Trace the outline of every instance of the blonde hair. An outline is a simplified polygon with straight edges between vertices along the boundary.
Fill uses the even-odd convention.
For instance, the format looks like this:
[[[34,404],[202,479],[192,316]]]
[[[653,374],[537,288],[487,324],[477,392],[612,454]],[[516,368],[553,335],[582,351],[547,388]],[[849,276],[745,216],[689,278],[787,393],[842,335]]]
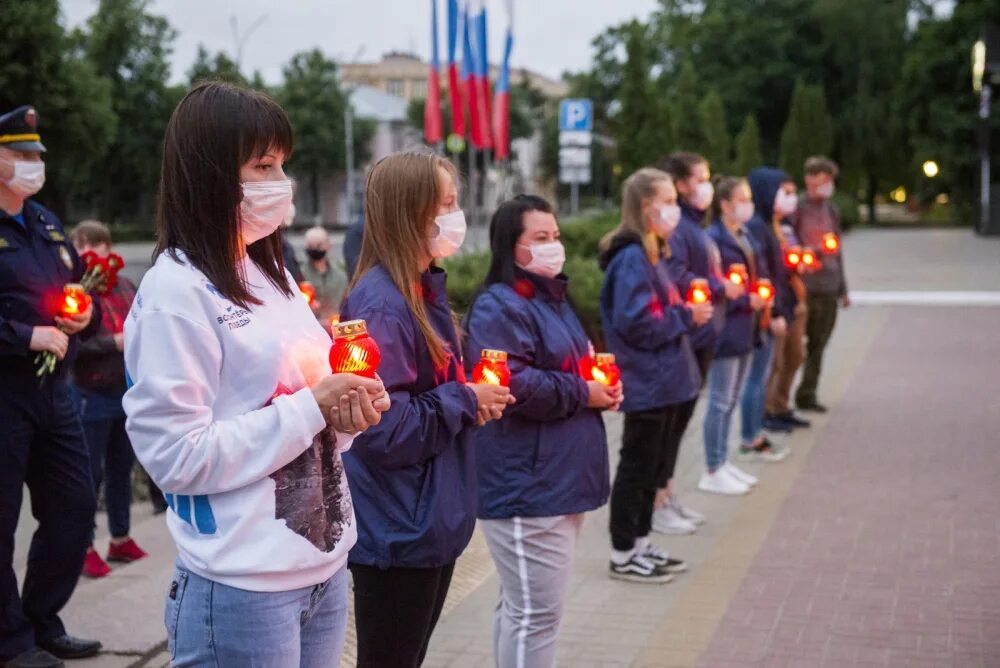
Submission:
[[[654,196],[659,185],[664,182],[672,184],[673,180],[669,174],[656,168],[646,167],[640,169],[628,177],[623,184],[621,215],[621,222],[610,232],[602,238],[599,247],[603,252],[609,248],[614,237],[624,233],[636,236],[640,239],[650,262],[655,263],[661,255],[663,246],[656,234],[647,229],[647,225],[643,219],[642,207],[645,200]]]
[[[437,334],[429,322],[420,280],[419,260],[428,243],[427,235],[430,222],[435,217],[441,197],[438,168],[446,170],[457,183],[457,170],[450,161],[430,152],[407,151],[389,155],[378,162],[370,171],[367,179],[365,197],[365,223],[360,258],[350,289],[354,288],[364,274],[378,264],[385,269],[414,316],[425,339],[434,364],[439,368],[446,365],[451,354],[448,343]]]

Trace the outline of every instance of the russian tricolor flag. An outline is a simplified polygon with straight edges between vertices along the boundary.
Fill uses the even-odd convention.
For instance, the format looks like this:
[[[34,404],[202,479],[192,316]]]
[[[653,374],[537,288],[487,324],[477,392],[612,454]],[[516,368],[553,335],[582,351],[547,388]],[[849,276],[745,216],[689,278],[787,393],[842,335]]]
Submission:
[[[480,97],[480,108],[481,120],[484,130],[484,148],[488,149],[493,147],[491,121],[491,105],[490,68],[488,55],[487,24],[487,15],[485,0],[476,0],[478,13],[476,19],[476,45],[477,49],[476,66],[477,93]]]
[[[493,123],[494,157],[498,160],[503,160],[509,158],[510,140],[509,114],[510,108],[509,90],[510,68],[510,61],[513,45],[513,0],[507,0],[506,4],[508,23],[505,39],[504,54],[496,84],[495,98],[493,108]]]
[[[438,49],[437,11],[437,0],[430,0],[431,10],[431,58],[424,112],[424,132],[426,144],[439,144],[443,139],[443,127],[441,109],[440,84],[440,75]]]
[[[475,52],[472,47],[471,26],[473,22],[473,8],[467,3],[465,9],[465,19],[462,23],[463,57],[461,71],[461,77],[465,99],[468,105],[468,122],[471,147],[478,149],[482,147],[482,130],[479,112],[479,97],[475,92],[477,88],[476,81]]]
[[[451,133],[464,138],[466,132],[465,113],[462,88],[463,84],[459,76],[459,66],[457,62],[457,55],[459,40],[464,34],[463,27],[465,22],[463,9],[460,5],[458,0],[447,0],[448,54],[448,72],[449,100],[451,111]]]

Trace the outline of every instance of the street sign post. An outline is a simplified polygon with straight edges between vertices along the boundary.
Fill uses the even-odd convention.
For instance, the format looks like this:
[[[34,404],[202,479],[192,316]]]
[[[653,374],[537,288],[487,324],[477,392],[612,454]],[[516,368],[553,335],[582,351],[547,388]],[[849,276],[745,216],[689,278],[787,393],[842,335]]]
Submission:
[[[588,99],[563,99],[560,104],[559,125],[559,181],[571,185],[571,212],[576,213],[579,209],[579,184],[588,184],[591,180],[591,153],[593,118],[593,101]]]

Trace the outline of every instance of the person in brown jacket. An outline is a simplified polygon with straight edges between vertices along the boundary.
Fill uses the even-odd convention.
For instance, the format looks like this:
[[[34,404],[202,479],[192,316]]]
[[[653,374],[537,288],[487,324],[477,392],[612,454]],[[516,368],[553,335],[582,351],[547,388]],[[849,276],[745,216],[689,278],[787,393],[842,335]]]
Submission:
[[[825,348],[832,334],[836,322],[838,306],[847,308],[850,304],[840,244],[841,229],[839,212],[831,201],[838,169],[836,163],[824,156],[813,156],[806,160],[804,168],[805,174],[806,197],[801,200],[792,219],[793,228],[804,246],[817,249],[820,264],[818,270],[803,277],[807,298],[808,318],[806,326],[806,359],[802,379],[796,391],[796,404],[799,409],[823,413],[828,409],[817,400],[817,390]]]

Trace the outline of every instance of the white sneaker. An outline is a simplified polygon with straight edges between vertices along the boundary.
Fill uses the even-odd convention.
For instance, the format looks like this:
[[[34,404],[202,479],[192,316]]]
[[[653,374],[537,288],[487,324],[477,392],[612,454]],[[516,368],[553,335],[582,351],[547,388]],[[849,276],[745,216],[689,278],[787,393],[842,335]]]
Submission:
[[[681,517],[693,523],[694,525],[699,526],[705,523],[706,517],[702,514],[688,507],[682,505],[676,498],[676,496],[672,496],[668,502]]]
[[[732,476],[722,467],[713,473],[706,471],[702,474],[698,485],[698,489],[704,492],[726,495],[746,495],[750,490],[749,486],[743,483]]]
[[[672,535],[685,535],[694,533],[697,528],[695,524],[678,513],[676,508],[669,502],[661,506],[654,511],[652,521],[652,530],[661,533]]]
[[[731,462],[726,461],[720,469],[727,473],[732,477],[750,487],[755,487],[758,483],[758,478],[734,466]]]

